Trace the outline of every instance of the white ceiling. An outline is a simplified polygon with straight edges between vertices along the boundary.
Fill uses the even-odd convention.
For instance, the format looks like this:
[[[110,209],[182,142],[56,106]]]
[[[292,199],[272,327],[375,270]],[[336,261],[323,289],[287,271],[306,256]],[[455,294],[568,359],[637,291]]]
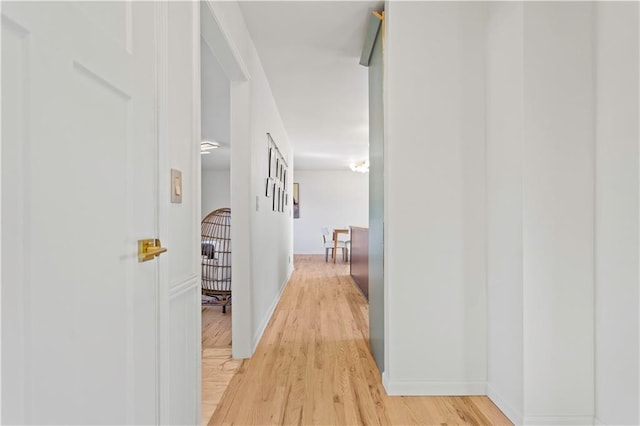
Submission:
[[[350,162],[368,159],[368,85],[367,68],[359,64],[368,19],[372,9],[381,10],[383,1],[255,1],[242,1],[240,5],[269,82],[290,140],[294,147],[294,161],[296,169],[347,169]]]

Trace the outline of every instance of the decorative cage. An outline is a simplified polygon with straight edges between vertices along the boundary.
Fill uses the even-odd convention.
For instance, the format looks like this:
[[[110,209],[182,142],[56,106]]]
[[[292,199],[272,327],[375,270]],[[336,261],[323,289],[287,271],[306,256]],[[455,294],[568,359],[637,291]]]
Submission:
[[[210,212],[201,222],[201,250],[202,260],[201,264],[202,274],[202,294],[213,298],[216,304],[222,306],[222,312],[226,314],[226,306],[231,302],[231,237],[230,233],[231,225],[231,210],[227,207]]]

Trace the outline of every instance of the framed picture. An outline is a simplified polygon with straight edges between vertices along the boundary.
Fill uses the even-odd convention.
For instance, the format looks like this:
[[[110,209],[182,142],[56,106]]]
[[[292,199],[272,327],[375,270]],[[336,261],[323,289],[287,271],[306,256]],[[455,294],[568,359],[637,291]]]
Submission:
[[[268,176],[269,178],[273,178],[275,173],[275,152],[274,148],[270,147],[269,146],[268,153],[268,158],[269,164],[268,168],[269,168],[268,172]]]
[[[299,204],[299,183],[294,183],[293,186],[293,217],[297,219],[298,218],[300,217]]]
[[[272,210],[275,211],[276,211],[276,185],[274,182],[272,185]]]

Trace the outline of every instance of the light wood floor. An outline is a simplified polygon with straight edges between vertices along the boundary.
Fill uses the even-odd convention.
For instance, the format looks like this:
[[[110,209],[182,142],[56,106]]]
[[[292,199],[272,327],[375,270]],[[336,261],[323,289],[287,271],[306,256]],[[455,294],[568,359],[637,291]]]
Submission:
[[[295,256],[296,269],[253,357],[244,361],[231,381],[210,421],[209,425],[236,424],[370,425],[377,424],[417,425],[448,424],[510,424],[507,418],[485,397],[390,397],[385,394],[379,373],[370,353],[368,343],[368,306],[348,275],[348,265],[325,263],[323,256]]]
[[[227,307],[227,313],[223,314],[220,306],[203,306],[202,311],[202,404],[202,423],[207,425],[229,383],[242,363],[242,360],[232,360],[231,355],[231,308]]]

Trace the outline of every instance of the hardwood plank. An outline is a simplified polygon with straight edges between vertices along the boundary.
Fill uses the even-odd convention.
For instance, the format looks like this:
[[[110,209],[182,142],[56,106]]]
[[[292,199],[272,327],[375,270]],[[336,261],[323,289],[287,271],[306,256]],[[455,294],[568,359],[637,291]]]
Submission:
[[[512,424],[487,397],[391,397],[386,395],[368,345],[368,305],[349,276],[347,264],[326,263],[323,256],[295,256],[296,269],[253,357],[244,361],[230,383],[208,424],[212,425],[233,424],[283,424],[364,425],[459,424]]]
[[[219,402],[229,383],[242,363],[242,360],[235,360],[231,358],[231,348],[209,348],[202,351],[202,412],[203,424],[206,424],[215,411]]]
[[[207,424],[217,407],[219,402],[229,383],[241,366],[243,360],[233,360],[231,356],[231,313],[229,307],[226,314],[222,314],[221,307],[217,306],[202,306],[202,358],[201,383],[202,401],[201,405],[202,423]]]
[[[231,348],[231,311],[232,307],[227,306],[227,313],[223,314],[220,306],[203,306],[201,310],[202,314],[202,348],[213,348],[226,347]]]

